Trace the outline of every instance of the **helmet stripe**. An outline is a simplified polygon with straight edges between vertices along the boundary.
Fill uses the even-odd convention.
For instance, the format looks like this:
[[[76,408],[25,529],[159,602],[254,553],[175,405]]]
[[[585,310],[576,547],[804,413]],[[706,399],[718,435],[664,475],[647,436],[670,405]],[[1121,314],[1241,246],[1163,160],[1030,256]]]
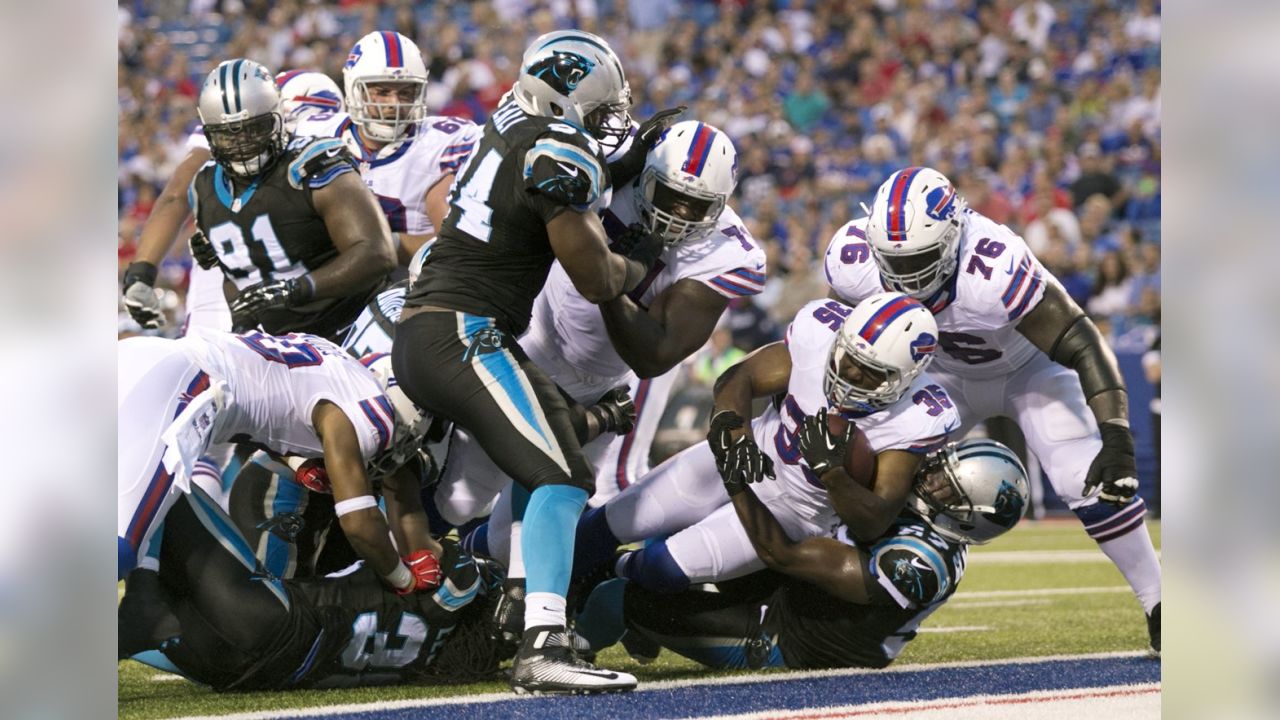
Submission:
[[[287,83],[299,75],[303,74],[308,71],[298,69],[297,69],[280,73],[276,78],[276,83],[278,88],[283,89]]]
[[[870,343],[874,343],[882,333],[895,319],[916,307],[922,307],[918,302],[911,298],[903,296],[897,299],[885,304],[870,317],[859,332],[861,338]]]
[[[237,113],[243,110],[240,88],[240,73],[244,60],[240,58],[235,64],[231,71],[235,96],[235,110]]]
[[[231,65],[231,61],[225,61],[220,66],[219,71],[219,83],[221,91],[221,95],[225,113],[230,116],[231,112],[227,88],[227,72]]]
[[[685,162],[682,167],[682,171],[699,177],[710,152],[714,137],[714,131],[703,123],[699,122]]]
[[[320,96],[302,95],[292,97],[293,102],[314,106],[335,109],[340,107],[339,102],[334,99]]]
[[[922,168],[916,167],[910,167],[900,171],[889,193],[887,228],[890,241],[894,241],[895,235],[905,232],[906,221],[905,214],[905,201],[907,192],[912,181]]]
[[[398,33],[386,31],[380,32],[383,37],[386,54],[386,62],[389,67],[403,67],[403,53]]]

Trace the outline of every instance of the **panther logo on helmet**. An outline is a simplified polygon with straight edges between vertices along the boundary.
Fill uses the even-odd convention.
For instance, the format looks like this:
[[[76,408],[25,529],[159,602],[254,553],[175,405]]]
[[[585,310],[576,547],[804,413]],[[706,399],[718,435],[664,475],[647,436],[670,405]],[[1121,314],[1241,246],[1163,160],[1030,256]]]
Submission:
[[[528,68],[528,73],[548,83],[558,92],[567,95],[578,87],[579,83],[595,68],[595,63],[576,53],[558,51],[536,62]]]
[[[1024,510],[1024,499],[1015,486],[1007,480],[1002,480],[992,507],[993,511],[989,513],[984,513],[985,517],[1002,526],[1011,527],[1021,518]]]

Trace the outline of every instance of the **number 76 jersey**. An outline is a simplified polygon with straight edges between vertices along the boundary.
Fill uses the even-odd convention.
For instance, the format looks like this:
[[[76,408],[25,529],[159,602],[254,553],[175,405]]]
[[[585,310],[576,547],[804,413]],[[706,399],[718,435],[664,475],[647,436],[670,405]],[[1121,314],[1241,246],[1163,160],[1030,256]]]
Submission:
[[[953,279],[931,297],[921,302],[933,313],[938,324],[940,349],[931,370],[979,379],[1004,376],[1025,365],[1040,351],[1016,330],[1018,323],[1042,300],[1047,282],[1057,282],[1033,255],[1023,239],[1005,226],[971,210],[964,212],[958,249],[959,259]],[[825,270],[828,283],[839,296],[852,305],[886,289],[865,237],[867,218],[860,218],[841,227],[832,239],[825,256]]]

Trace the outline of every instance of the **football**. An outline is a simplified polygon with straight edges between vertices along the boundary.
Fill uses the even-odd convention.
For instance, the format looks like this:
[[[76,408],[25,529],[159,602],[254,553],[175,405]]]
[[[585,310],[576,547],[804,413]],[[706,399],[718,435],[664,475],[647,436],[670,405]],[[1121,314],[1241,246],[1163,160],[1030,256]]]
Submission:
[[[860,428],[856,428],[847,447],[843,466],[847,474],[855,481],[871,490],[874,484],[876,465],[876,457],[864,432]],[[827,418],[828,429],[834,436],[840,436],[845,432],[849,421],[837,414],[829,412]]]

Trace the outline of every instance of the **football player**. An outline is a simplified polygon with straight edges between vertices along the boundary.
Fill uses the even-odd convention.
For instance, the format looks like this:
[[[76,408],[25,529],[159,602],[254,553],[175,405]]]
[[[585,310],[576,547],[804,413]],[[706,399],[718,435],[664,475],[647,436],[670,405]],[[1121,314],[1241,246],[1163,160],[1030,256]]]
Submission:
[[[234,328],[260,327],[272,334],[301,330],[324,336],[334,336],[348,327],[394,267],[394,252],[386,219],[356,172],[356,165],[340,139],[287,138],[278,89],[263,66],[243,59],[223,62],[206,78],[197,106],[213,159],[197,172],[188,194],[199,231],[192,239],[193,258],[205,268],[220,266],[236,292],[230,303]]]
[[[624,606],[626,629],[696,661],[715,668],[787,667],[792,668],[883,667],[891,663],[916,633],[922,622],[954,594],[965,570],[967,545],[987,543],[1015,526],[1025,512],[1030,492],[1025,472],[1015,454],[991,440],[969,440],[935,451],[924,461],[906,508],[881,535],[869,541],[857,541],[843,524],[830,536],[794,541],[768,507],[740,483],[730,483],[734,509],[761,558],[772,571],[717,586],[715,593],[699,587],[676,595],[654,593],[633,582],[626,584]]]
[[[1160,566],[1144,523],[1145,503],[1138,497],[1134,442],[1129,427],[1126,389],[1114,356],[1097,327],[1031,253],[1023,239],[1005,227],[968,208],[948,179],[932,168],[911,167],[894,173],[878,190],[868,217],[855,220],[838,230],[826,253],[825,268],[834,295],[856,304],[887,286],[919,299],[938,317],[940,352],[932,373],[960,410],[963,433],[986,418],[1003,414],[1017,422],[1056,492],[1076,514],[1089,534],[1125,577],[1147,613],[1152,651],[1159,653]]]
[[[134,575],[118,609],[118,657],[131,657],[221,691],[340,687],[426,681],[477,681],[493,675],[501,658],[487,636],[487,610],[501,567],[475,561],[451,541],[444,541],[438,582],[430,592],[398,593],[386,586],[369,562],[362,562],[338,576],[305,580],[280,579],[256,562],[252,548],[217,505],[199,487],[178,500],[167,517],[159,573],[136,583]]]
[[[469,120],[453,117],[427,116],[426,99],[428,72],[417,45],[397,32],[375,31],[361,38],[351,49],[343,70],[348,111],[314,115],[298,124],[297,134],[341,139],[358,161],[362,178],[375,195],[390,225],[401,262],[407,263],[424,242],[433,237],[448,208],[447,194],[455,174],[475,148],[481,130]]]
[[[565,629],[565,600],[573,551],[573,528],[595,480],[572,426],[566,400],[517,344],[554,260],[559,259],[575,287],[589,302],[603,303],[639,286],[664,247],[654,235],[639,237],[626,255],[610,252],[597,210],[608,205],[613,182],[601,143],[625,138],[630,95],[620,63],[603,39],[585,32],[563,30],[538,37],[527,50],[513,91],[486,124],[479,144],[454,183],[447,218],[416,282],[408,292],[391,353],[401,386],[418,405],[465,428],[508,475],[532,493],[524,520],[528,597],[523,641],[510,680],[516,692],[595,692],[634,689],[634,676],[594,669],[573,656]],[[643,158],[665,126],[670,115],[657,117],[642,125],[627,156],[617,161],[620,174]]]
[[[324,489],[332,494],[342,529],[354,549],[394,590],[406,592],[427,588],[438,573],[434,555],[439,547],[429,535],[416,484],[402,486],[384,479],[385,519],[374,497],[368,474],[401,465],[418,452],[427,419],[396,387],[387,358],[373,365],[377,376],[332,343],[311,335],[270,336],[256,331],[241,335],[199,329],[179,340],[136,337],[119,342],[118,576],[123,578],[148,551],[157,527],[181,490],[189,489],[193,465],[211,443],[246,442],[280,455],[323,459],[327,473]]]
[[[903,508],[924,454],[940,446],[961,421],[946,392],[925,373],[937,343],[937,329],[931,314],[918,302],[897,292],[873,296],[856,309],[828,300],[813,301],[800,309],[783,340],[763,347],[724,373],[717,382],[709,439],[678,454],[605,505],[586,513],[579,527],[577,573],[584,576],[610,560],[617,545],[653,539],[644,549],[622,555],[615,563],[616,574],[655,592],[680,592],[693,583],[732,579],[763,568],[766,562],[757,553],[718,476],[744,484],[778,476],[755,490],[794,540],[829,535],[837,524],[846,524],[853,539],[867,541],[883,535]],[[843,460],[856,423],[866,436],[876,461],[870,489],[847,475]],[[748,423],[753,398],[775,398],[756,423]],[[827,413],[838,414],[846,421],[844,430],[832,431]]]
[[[201,129],[197,129],[187,140],[187,153],[157,199],[151,214],[142,229],[135,261],[127,268],[123,283],[124,303],[134,320],[147,330],[160,327],[164,320],[154,288],[160,263],[170,250],[177,234],[190,217],[187,191],[196,173],[210,158],[208,141]],[[341,91],[329,77],[316,71],[292,70],[278,74],[275,80],[280,89],[287,128],[291,128],[301,119],[314,114],[340,112],[343,106]],[[186,301],[186,325],[231,330],[231,316],[223,290],[224,275],[216,266],[206,269],[198,265],[192,266]]]

